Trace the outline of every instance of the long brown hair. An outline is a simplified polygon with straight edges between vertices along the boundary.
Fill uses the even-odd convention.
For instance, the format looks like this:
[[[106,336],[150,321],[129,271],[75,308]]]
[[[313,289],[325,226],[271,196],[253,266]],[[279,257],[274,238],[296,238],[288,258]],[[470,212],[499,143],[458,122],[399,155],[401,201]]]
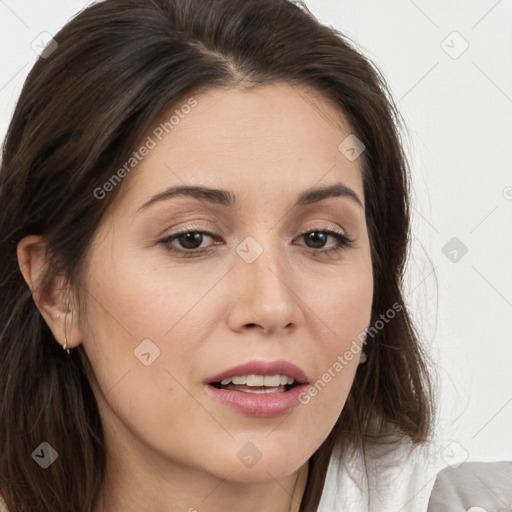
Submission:
[[[332,449],[338,445],[343,453],[355,452],[371,442],[382,442],[390,425],[415,444],[426,443],[432,433],[435,404],[428,356],[421,346],[401,294],[410,225],[408,167],[400,139],[401,119],[379,69],[355,49],[354,44],[333,28],[321,25],[305,7],[287,0],[105,0],[82,11],[54,37],[58,45],[39,58],[25,82],[4,142],[0,175],[0,451],[0,492],[11,512],[93,512],[105,473],[106,449],[97,404],[90,385],[90,366],[81,344],[68,358],[44,321],[19,270],[15,248],[22,237],[30,234],[43,235],[49,260],[49,276],[64,276],[75,291],[80,288],[82,266],[91,240],[108,205],[112,203],[122,184],[98,201],[95,192],[124,164],[162,112],[182,99],[214,87],[229,87],[240,83],[254,87],[279,81],[315,91],[339,108],[365,147],[361,160],[374,278],[372,325],[396,302],[402,311],[366,344],[367,363],[360,365],[342,413],[330,435],[310,459],[308,479],[300,510],[310,512],[317,510]],[[44,441],[55,447],[60,457],[46,471],[33,462],[31,453]]]

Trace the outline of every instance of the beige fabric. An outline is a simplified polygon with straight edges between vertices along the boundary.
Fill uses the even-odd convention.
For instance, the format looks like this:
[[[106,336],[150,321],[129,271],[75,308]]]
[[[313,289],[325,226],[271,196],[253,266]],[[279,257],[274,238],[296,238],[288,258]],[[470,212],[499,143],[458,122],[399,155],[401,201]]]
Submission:
[[[431,495],[427,512],[512,512],[512,462],[503,461],[501,462],[467,462],[453,468],[448,466],[438,474]]]

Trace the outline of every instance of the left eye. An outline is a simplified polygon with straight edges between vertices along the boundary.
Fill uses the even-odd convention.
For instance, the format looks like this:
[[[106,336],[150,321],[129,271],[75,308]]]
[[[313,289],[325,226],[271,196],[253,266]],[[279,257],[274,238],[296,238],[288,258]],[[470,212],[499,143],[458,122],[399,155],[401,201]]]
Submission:
[[[350,240],[346,236],[336,232],[331,231],[319,230],[313,230],[306,233],[302,235],[298,238],[306,237],[304,238],[313,242],[313,244],[318,244],[322,245],[326,243],[327,238],[330,237],[334,238],[339,244],[344,244]],[[310,248],[317,249],[322,249],[322,247],[316,247],[314,246]]]
[[[204,248],[200,248],[205,237],[220,240],[220,236],[204,231],[189,230],[171,235],[159,241],[168,251],[176,254],[182,257],[195,257],[207,252],[211,249],[212,245],[208,247]],[[343,234],[329,230],[311,230],[302,234],[298,239],[305,238],[305,240],[310,242],[314,245],[309,247],[313,253],[328,254],[340,252],[345,248],[352,245],[353,240]],[[336,240],[335,247],[324,249],[323,247],[330,236]],[[179,242],[181,248],[176,247],[172,242]],[[216,242],[213,245],[221,245],[223,242]]]

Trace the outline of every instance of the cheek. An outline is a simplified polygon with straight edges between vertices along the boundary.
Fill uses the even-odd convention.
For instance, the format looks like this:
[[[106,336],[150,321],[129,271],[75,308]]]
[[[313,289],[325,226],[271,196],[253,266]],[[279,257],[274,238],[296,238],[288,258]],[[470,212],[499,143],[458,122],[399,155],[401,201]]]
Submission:
[[[111,261],[97,254],[89,269],[90,278],[87,284],[87,317],[83,343],[90,359],[99,388],[93,383],[102,417],[109,421],[110,439],[114,438],[127,426],[136,437],[156,444],[168,442],[168,446],[175,446],[161,432],[167,432],[171,438],[186,439],[190,429],[186,422],[171,421],[172,418],[198,415],[196,403],[187,392],[186,371],[194,354],[194,347],[190,344],[190,339],[200,339],[200,334],[204,329],[199,318],[195,316],[196,322],[188,322],[187,311],[194,312],[193,306],[204,293],[203,286],[192,288],[190,293],[184,294],[179,282],[167,283],[162,279],[162,272],[155,270],[150,272],[133,264],[126,256],[112,257],[112,265],[98,264]],[[187,447],[179,446],[173,451],[185,460]]]
[[[373,278],[370,258],[365,256],[348,264],[344,270],[329,280],[323,289],[314,289],[314,293],[310,294],[311,308],[318,314],[317,329],[315,336],[317,343],[316,354],[319,362],[318,373],[313,384],[302,397],[303,404],[310,404],[322,411],[317,417],[333,426],[341,412],[351,388],[359,363],[363,338],[370,322],[373,296]]]
[[[177,272],[170,274],[168,268],[153,268],[149,265],[141,265],[141,258],[125,256],[117,254],[114,262],[107,266],[91,265],[90,275],[95,277],[89,281],[90,294],[88,319],[94,319],[94,330],[98,338],[109,339],[111,345],[137,343],[147,338],[160,340],[172,335],[172,332],[199,302],[207,289],[214,284],[215,280],[210,283],[206,280],[199,282],[193,272]],[[96,261],[102,261],[101,255],[96,257]]]
[[[304,284],[303,291],[311,308],[318,316],[317,324],[323,326],[325,334],[321,337],[323,341],[324,353],[332,356],[334,350],[342,349],[349,342],[367,328],[370,322],[374,287],[371,260],[368,245],[365,249],[348,257],[342,264],[329,275],[324,275],[320,278],[310,275]]]
[[[354,335],[354,330],[365,328],[370,320],[373,294],[373,282],[367,274],[359,275],[354,274],[341,277],[330,284],[328,289],[324,289],[322,293],[317,292],[316,302],[318,310],[321,311],[321,317],[325,322],[328,330],[335,340],[343,341],[347,334]]]
[[[114,254],[108,249],[94,255],[89,267],[86,298],[87,304],[86,326],[83,343],[101,389],[105,393],[114,388],[126,390],[134,385],[133,392],[126,394],[126,410],[133,410],[129,398],[145,394],[140,390],[151,390],[153,399],[145,402],[147,406],[158,403],[160,399],[155,390],[167,397],[181,389],[165,370],[169,370],[180,382],[186,382],[188,375],[185,370],[196,358],[201,349],[201,343],[211,330],[211,322],[220,315],[211,314],[220,305],[212,303],[212,298],[205,295],[220,278],[217,274],[202,275],[200,281],[192,266],[185,272],[171,272],[168,266],[164,268],[149,264],[143,267],[139,258],[120,251]],[[180,406],[185,411],[190,402],[185,395]],[[112,392],[109,396],[109,401],[114,401]]]

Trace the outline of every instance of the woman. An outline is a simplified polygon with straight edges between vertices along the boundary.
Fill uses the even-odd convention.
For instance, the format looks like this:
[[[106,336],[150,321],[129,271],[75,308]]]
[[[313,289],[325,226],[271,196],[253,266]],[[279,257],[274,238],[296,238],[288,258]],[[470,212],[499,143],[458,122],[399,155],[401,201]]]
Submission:
[[[23,88],[5,142],[0,179],[1,393],[0,492],[9,511],[264,511],[397,510],[425,510],[432,482],[425,453],[433,433],[434,401],[428,359],[417,339],[401,291],[409,228],[407,163],[400,143],[397,113],[381,74],[336,31],[320,24],[306,9],[287,0],[106,0],[81,12],[59,32],[33,68]]]

